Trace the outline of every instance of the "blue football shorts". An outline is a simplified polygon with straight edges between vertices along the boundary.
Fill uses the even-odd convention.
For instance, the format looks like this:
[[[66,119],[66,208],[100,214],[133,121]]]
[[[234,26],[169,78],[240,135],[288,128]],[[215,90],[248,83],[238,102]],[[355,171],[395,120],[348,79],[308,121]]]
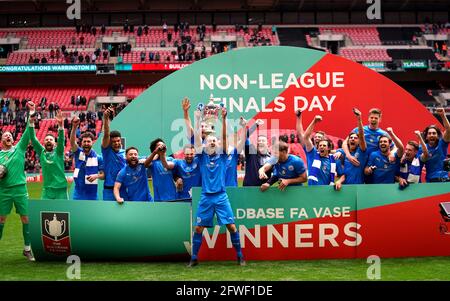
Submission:
[[[235,224],[233,212],[226,192],[221,192],[219,193],[209,194],[203,193],[201,194],[200,201],[198,207],[196,219],[196,225],[206,227],[212,227],[214,215],[216,215],[219,226],[220,225]]]

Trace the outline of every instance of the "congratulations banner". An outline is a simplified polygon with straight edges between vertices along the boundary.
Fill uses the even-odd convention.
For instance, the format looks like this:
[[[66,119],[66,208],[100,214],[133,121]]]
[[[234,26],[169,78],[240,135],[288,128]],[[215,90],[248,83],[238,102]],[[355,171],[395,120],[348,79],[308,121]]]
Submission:
[[[39,64],[35,65],[31,64],[29,65],[8,65],[0,66],[0,72],[94,72],[97,70],[97,66],[94,64],[58,64],[60,65],[54,64]]]

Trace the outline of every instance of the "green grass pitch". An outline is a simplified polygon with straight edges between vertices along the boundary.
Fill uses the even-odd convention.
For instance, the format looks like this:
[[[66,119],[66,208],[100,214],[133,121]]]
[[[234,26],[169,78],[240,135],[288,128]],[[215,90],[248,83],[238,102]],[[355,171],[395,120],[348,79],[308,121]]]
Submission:
[[[145,280],[176,281],[199,280],[209,281],[232,280],[351,280],[367,280],[367,269],[369,265],[366,260],[358,259],[350,260],[258,261],[249,261],[246,267],[237,266],[234,262],[200,262],[200,266],[190,269],[185,267],[185,263],[180,262],[136,263],[110,262],[81,262],[81,280]],[[3,238],[0,242],[0,280],[66,280],[66,270],[69,265],[63,262],[28,262],[22,254],[23,243],[20,220],[14,212],[9,217],[5,226]],[[450,257],[430,257],[426,258],[381,259],[381,280],[450,280]],[[31,198],[36,198],[40,195],[41,183],[30,183],[28,187]]]

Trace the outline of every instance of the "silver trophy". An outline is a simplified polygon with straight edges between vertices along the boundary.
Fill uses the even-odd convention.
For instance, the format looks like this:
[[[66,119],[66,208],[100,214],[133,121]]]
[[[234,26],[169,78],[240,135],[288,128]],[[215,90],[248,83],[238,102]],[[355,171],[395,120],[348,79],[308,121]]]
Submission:
[[[1,164],[0,165],[0,180],[6,177],[7,173],[7,171],[8,171],[6,166]]]
[[[199,103],[197,106],[197,110],[201,111],[202,113],[202,120],[205,124],[203,131],[204,132],[208,135],[214,133],[215,133],[214,128],[214,126],[218,119],[221,111],[224,106],[224,104],[223,103],[217,104],[215,104],[213,100],[213,96],[211,93],[209,103],[205,105],[203,103]]]

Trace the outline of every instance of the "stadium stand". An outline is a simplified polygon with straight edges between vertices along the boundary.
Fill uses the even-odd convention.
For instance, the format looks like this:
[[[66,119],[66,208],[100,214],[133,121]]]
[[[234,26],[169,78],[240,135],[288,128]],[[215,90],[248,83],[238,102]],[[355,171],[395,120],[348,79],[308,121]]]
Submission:
[[[440,105],[433,95],[433,91],[441,88],[438,83],[432,82],[424,83],[416,82],[412,83],[408,82],[399,83],[401,87],[405,89],[417,99],[425,106],[428,108],[434,108]]]
[[[96,39],[94,35],[87,33],[81,33],[77,34],[73,28],[58,29],[29,29],[25,30],[21,29],[12,29],[4,30],[3,33],[11,37],[23,38],[27,49],[43,49],[51,47],[59,47],[62,45],[66,45],[66,47],[83,47],[90,48],[94,47]],[[81,36],[83,41],[81,44]]]
[[[339,54],[344,57],[351,60],[358,62],[367,61],[392,61],[392,59],[385,48],[376,49],[360,48],[342,48]]]
[[[320,29],[312,27],[310,28],[278,28],[278,34],[279,40],[281,44],[286,46],[301,47],[307,47],[311,46],[310,35],[313,32],[318,32]]]
[[[416,49],[410,48],[412,49],[387,49],[387,52],[390,57],[395,60],[424,60],[437,61],[437,59],[434,53],[433,52],[430,48],[424,49]]]
[[[383,45],[418,45],[417,37],[423,33],[420,27],[377,27],[379,34],[380,39]]]
[[[60,55],[59,59],[58,57],[51,58],[50,54],[50,50],[46,51],[33,52],[25,51],[27,52],[17,51],[13,52],[9,55],[7,60],[7,64],[11,65],[28,64],[30,59],[30,58],[35,59],[39,59],[39,61],[42,61],[42,58],[46,58],[48,64],[63,64],[70,63],[70,61],[67,61],[64,56]],[[83,62],[80,62],[85,64],[85,57],[88,56],[91,58],[94,51],[79,51],[79,55],[83,56]],[[96,63],[108,63],[108,58],[104,58],[101,54],[100,56],[96,57]],[[77,56],[75,63],[79,63]]]
[[[120,96],[125,96],[129,98],[133,99],[140,95],[141,93],[145,91],[146,87],[144,86],[131,86],[129,87],[125,87],[123,91],[124,92],[118,92],[117,95]]]
[[[132,31],[126,31],[120,27],[107,27],[103,36],[98,29],[96,35],[89,33],[77,33],[73,27],[69,28],[40,29],[36,28],[24,30],[25,29],[0,29],[0,36],[5,36],[19,38],[21,39],[19,51],[15,51],[9,54],[7,64],[28,64],[30,56],[41,60],[43,56],[47,59],[47,63],[68,63],[62,55],[58,58],[50,58],[49,54],[51,49],[55,48],[59,48],[64,45],[69,50],[79,49],[83,56],[87,55],[91,56],[97,46],[102,44],[102,39],[106,37],[125,37],[127,43],[131,44],[135,52],[147,48],[155,48],[155,50],[164,50],[168,47],[176,47],[185,43],[191,43],[196,47],[200,47],[204,46],[204,41],[211,41],[212,35],[232,35],[236,36],[236,40],[242,41],[242,46],[247,47],[265,45],[279,45],[279,41],[277,35],[273,35],[270,26],[263,26],[259,29],[258,26],[251,26],[237,30],[232,26],[220,26],[214,32],[212,26],[205,26],[205,32],[204,36],[200,35],[198,29],[201,26],[192,26],[187,30],[174,32],[172,29],[166,32],[159,26],[150,26],[147,31],[142,31],[139,35],[136,30]],[[136,53],[125,53],[124,62],[138,62],[135,57]],[[97,59],[96,63],[106,63],[107,59],[100,55]],[[165,53],[161,57],[166,59],[169,55]],[[27,48],[30,51],[22,51]],[[174,61],[173,57],[169,60]]]
[[[54,102],[59,104],[61,110],[66,110],[73,111],[77,110],[86,109],[90,99],[100,95],[108,95],[108,90],[106,87],[100,88],[80,88],[66,87],[62,88],[61,87],[57,88],[15,88],[9,89],[5,92],[4,97],[8,98],[31,99],[34,103],[38,105],[43,97],[47,97],[47,104]],[[76,104],[71,104],[71,100],[72,96],[78,96],[78,95],[86,97],[87,101],[86,106],[76,106]]]
[[[382,45],[377,29],[373,26],[357,27],[330,27],[319,27],[320,34],[326,34],[330,33],[337,34],[341,34],[345,35],[349,37],[353,43],[353,45],[362,45],[360,46],[369,45]]]

